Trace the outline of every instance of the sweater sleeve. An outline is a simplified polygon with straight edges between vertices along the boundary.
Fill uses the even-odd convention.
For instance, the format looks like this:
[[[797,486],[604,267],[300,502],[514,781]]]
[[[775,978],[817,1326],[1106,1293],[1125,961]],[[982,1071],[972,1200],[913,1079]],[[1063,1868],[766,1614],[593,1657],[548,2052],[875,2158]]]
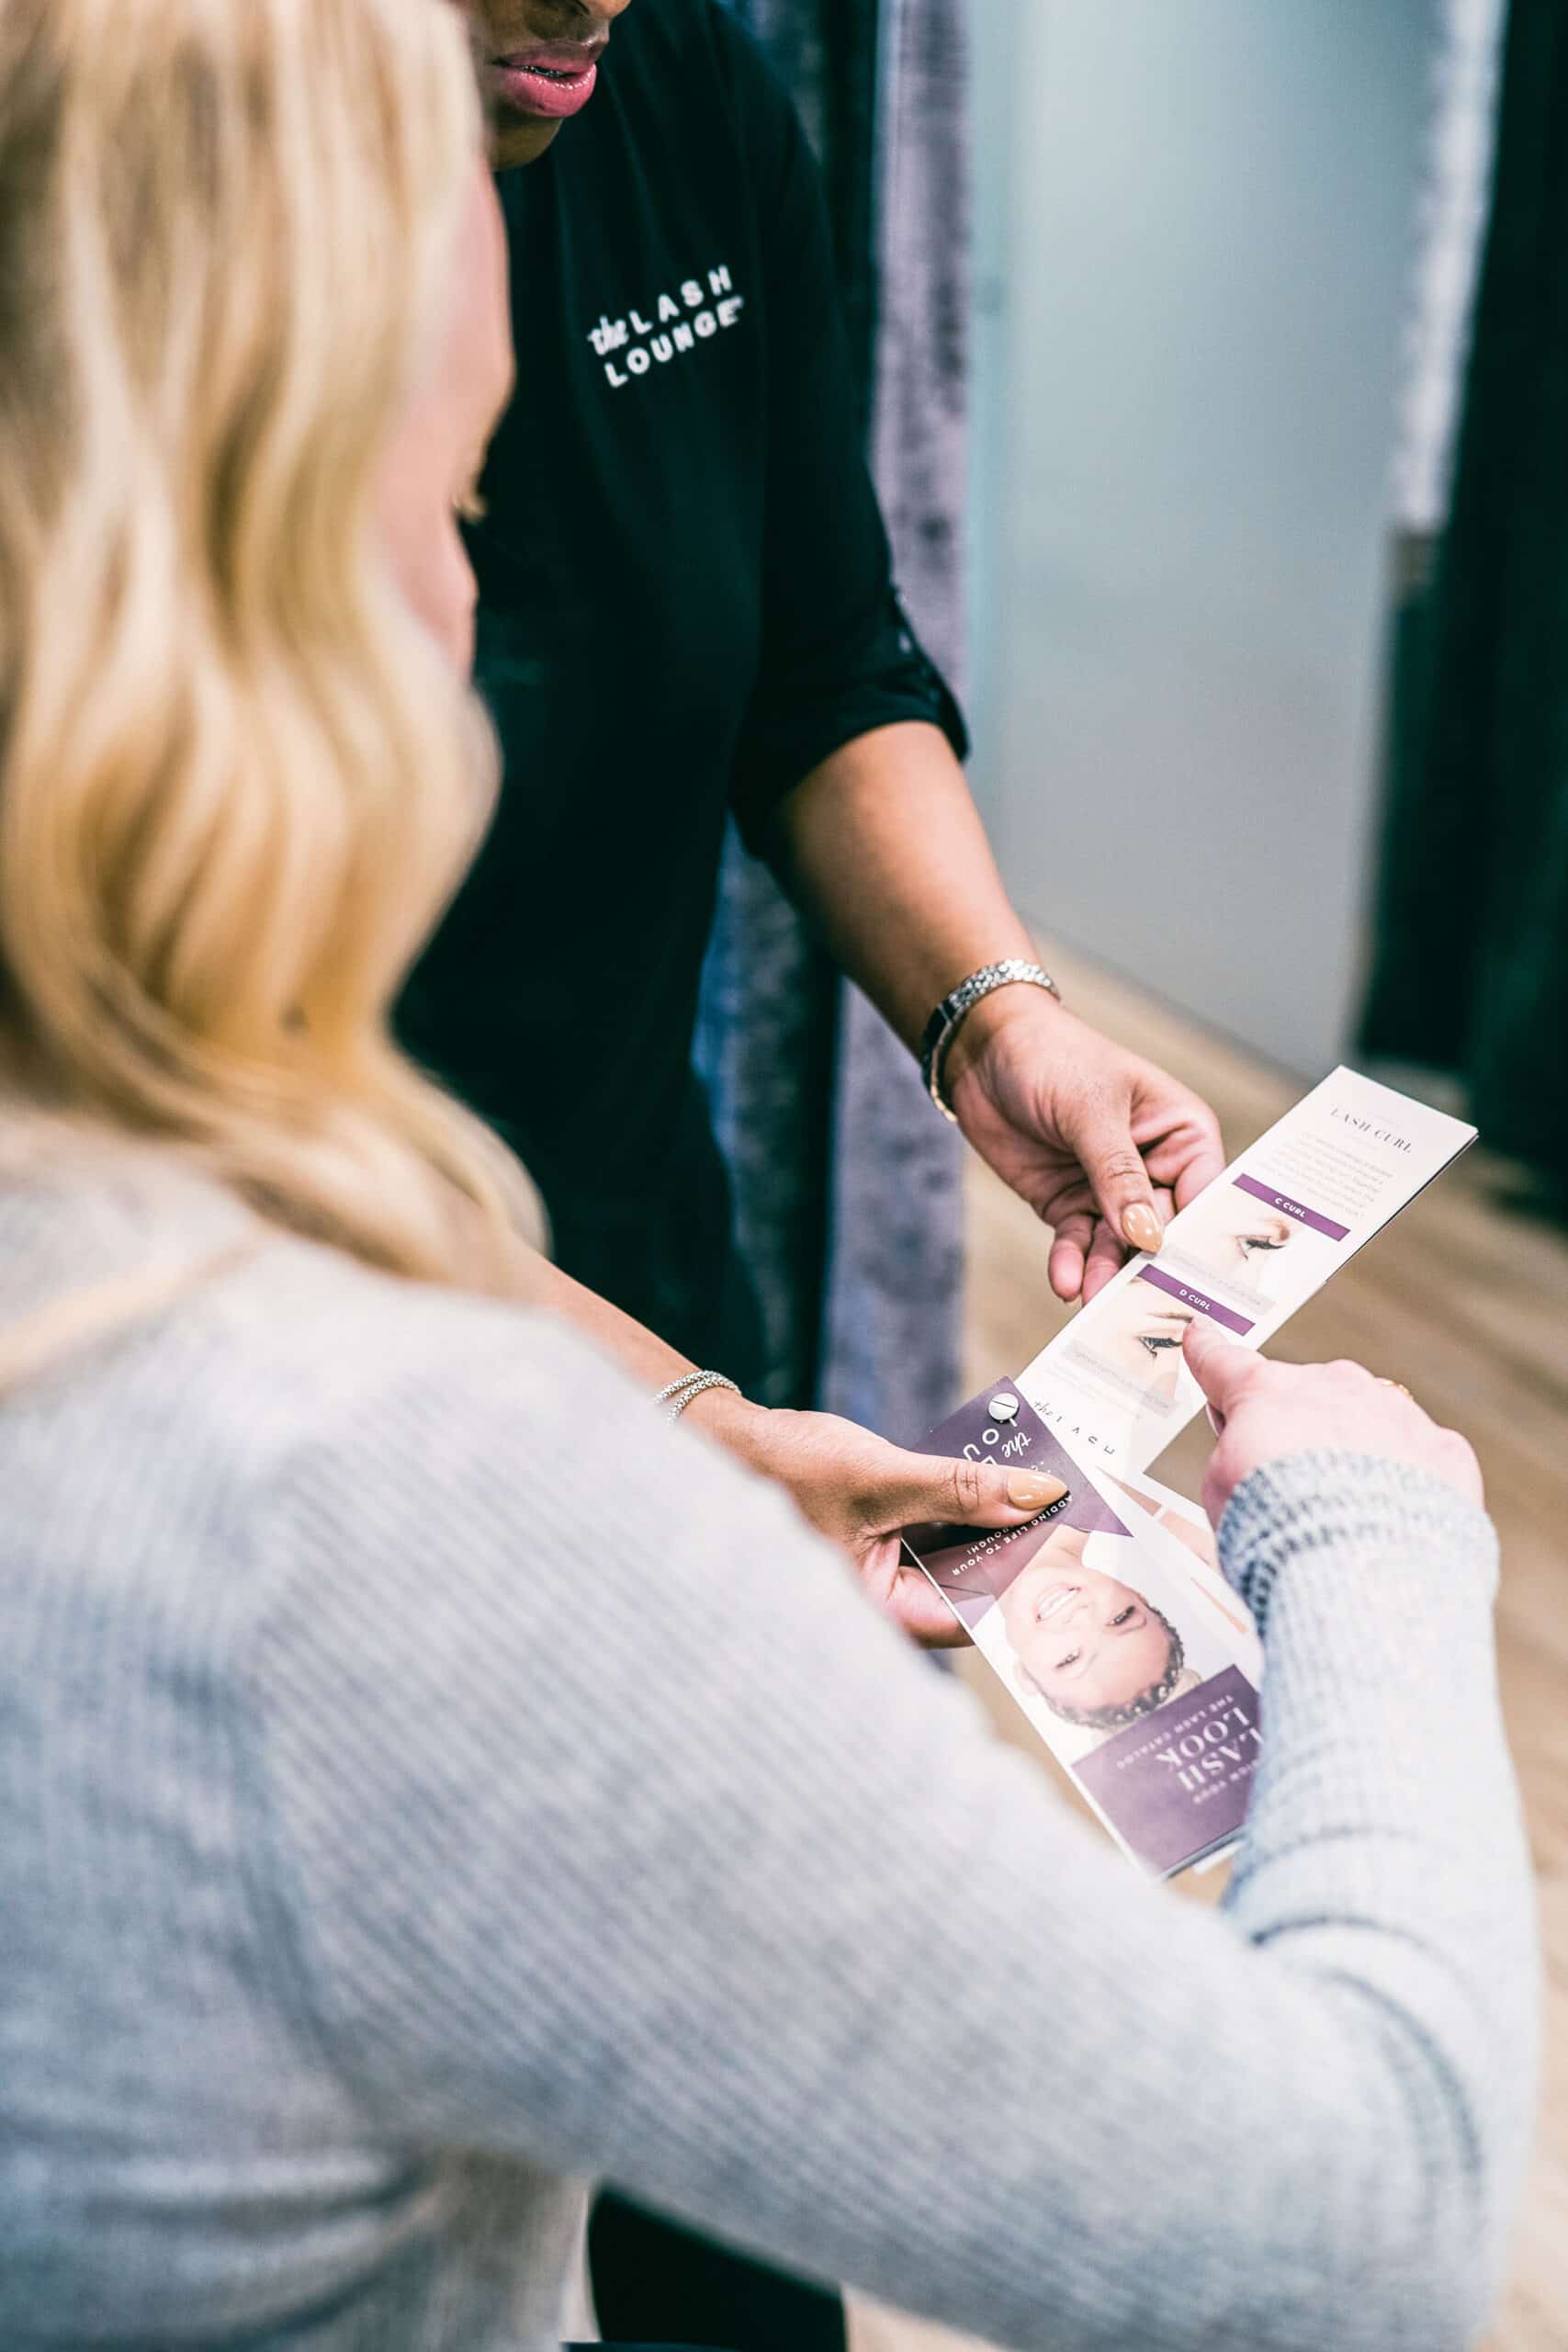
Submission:
[[[566,1333],[477,1307],[460,1314],[415,1374],[385,1374],[276,1479],[268,1529],[269,1600],[254,1636],[245,1724],[299,1995],[344,2076],[400,2140],[489,2147],[567,2174],[604,2175],[689,2223],[1002,2343],[1058,2352],[1147,2345],[1195,2352],[1442,2352],[1467,2343],[1494,2291],[1528,2114],[1534,1992],[1525,1857],[1493,1684],[1489,1524],[1450,1494],[1374,1464],[1306,1460],[1251,1482],[1225,1522],[1232,1572],[1270,1583],[1268,1758],[1228,1918],[1145,1883],[1061,1808],[1029,1763],[988,1738],[974,1707],[862,1602],[839,1558],[694,1433],[666,1430],[640,1398]]]

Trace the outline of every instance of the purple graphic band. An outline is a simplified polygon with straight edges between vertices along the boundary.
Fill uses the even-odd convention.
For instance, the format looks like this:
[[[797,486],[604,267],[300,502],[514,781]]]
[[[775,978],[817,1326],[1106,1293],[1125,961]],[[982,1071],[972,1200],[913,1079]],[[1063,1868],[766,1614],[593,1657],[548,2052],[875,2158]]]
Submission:
[[[1328,1218],[1246,1174],[1234,1179],[1235,1186],[1272,1208],[1334,1240],[1342,1241],[1348,1238],[1349,1228]]]
[[[1258,1695],[1239,1668],[1232,1667],[1114,1735],[1072,1767],[1073,1773],[1144,1865],[1163,1875],[1173,1872],[1208,1848],[1235,1835],[1247,1811],[1260,1746]]]
[[[1238,1336],[1245,1337],[1252,1331],[1254,1324],[1231,1309],[1220,1305],[1203,1294],[1166,1273],[1153,1263],[1139,1269],[1139,1278],[1176,1298]]]

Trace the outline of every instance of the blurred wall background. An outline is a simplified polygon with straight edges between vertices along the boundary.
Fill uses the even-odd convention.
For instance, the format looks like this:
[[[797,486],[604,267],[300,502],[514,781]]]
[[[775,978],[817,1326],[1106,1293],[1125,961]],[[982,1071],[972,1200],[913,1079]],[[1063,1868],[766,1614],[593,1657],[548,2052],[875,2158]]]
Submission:
[[[1311,1075],[1342,1051],[1354,1009],[1374,819],[1391,449],[1435,0],[975,0],[977,315],[971,564],[976,786],[1015,896],[1034,921],[1288,1068]]]

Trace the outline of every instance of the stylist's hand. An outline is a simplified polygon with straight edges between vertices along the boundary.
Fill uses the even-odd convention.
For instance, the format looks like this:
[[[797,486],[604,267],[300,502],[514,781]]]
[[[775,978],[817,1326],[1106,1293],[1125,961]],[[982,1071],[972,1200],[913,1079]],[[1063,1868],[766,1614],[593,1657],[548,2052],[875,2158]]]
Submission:
[[[1000,989],[976,1007],[958,1032],[944,1066],[947,1095],[967,1140],[1055,1232],[1048,1266],[1052,1287],[1063,1300],[1092,1298],[1134,1249],[1157,1250],[1166,1219],[1222,1172],[1224,1162],[1217,1119],[1198,1095],[1075,1018],[1035,987]]]
[[[1233,1493],[1253,1471],[1286,1455],[1318,1450],[1343,1451],[1402,1462],[1448,1483],[1478,1506],[1483,1502],[1483,1478],[1474,1453],[1461,1434],[1435,1423],[1404,1391],[1349,1361],[1305,1366],[1271,1363],[1219,1334],[1212,1323],[1198,1317],[1189,1328],[1183,1343],[1187,1364],[1205,1394],[1219,1434],[1203,1485],[1202,1506],[1216,1529]]]
[[[1056,1478],[903,1451],[846,1419],[829,1415],[761,1408],[719,1392],[708,1392],[691,1406],[688,1417],[758,1472],[786,1487],[806,1519],[849,1555],[866,1593],[916,1641],[927,1647],[958,1646],[969,1638],[923,1575],[902,1561],[900,1530],[930,1521],[998,1529],[1021,1525],[1066,1492]]]

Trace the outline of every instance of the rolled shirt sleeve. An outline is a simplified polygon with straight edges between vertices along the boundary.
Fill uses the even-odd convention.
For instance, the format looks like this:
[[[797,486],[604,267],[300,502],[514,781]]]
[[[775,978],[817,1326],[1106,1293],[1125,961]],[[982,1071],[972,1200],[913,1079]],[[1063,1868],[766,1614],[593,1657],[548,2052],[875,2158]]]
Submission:
[[[853,386],[820,175],[795,111],[746,35],[730,27],[737,96],[757,164],[764,290],[768,400],[761,662],[734,762],[733,805],[748,845],[759,849],[781,800],[837,749],[878,728],[908,720],[941,727],[961,759],[969,750],[965,723],[951,689],[918,639],[895,586],[889,543],[860,442]]]

